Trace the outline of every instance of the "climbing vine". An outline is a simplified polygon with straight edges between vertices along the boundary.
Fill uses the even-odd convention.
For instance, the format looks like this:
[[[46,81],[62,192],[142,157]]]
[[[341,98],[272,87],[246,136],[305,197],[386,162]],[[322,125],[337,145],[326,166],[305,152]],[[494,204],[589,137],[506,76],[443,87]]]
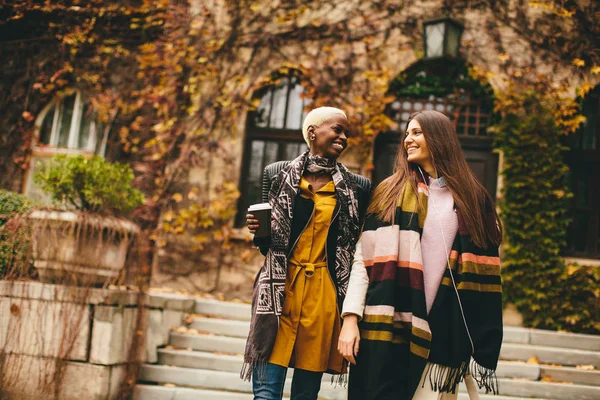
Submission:
[[[516,78],[504,91],[496,94],[495,110],[502,117],[492,129],[495,134],[496,144],[503,154],[502,176],[504,184],[500,201],[501,216],[505,230],[503,272],[505,300],[513,302],[521,313],[527,326],[546,329],[556,329],[594,333],[600,332],[599,313],[600,285],[600,270],[572,265],[565,266],[561,253],[566,244],[567,230],[570,220],[568,211],[571,195],[566,178],[568,168],[563,160],[563,152],[568,149],[562,144],[564,136],[574,132],[584,119],[578,112],[578,103],[567,97],[561,87],[549,92],[543,77],[533,81]]]

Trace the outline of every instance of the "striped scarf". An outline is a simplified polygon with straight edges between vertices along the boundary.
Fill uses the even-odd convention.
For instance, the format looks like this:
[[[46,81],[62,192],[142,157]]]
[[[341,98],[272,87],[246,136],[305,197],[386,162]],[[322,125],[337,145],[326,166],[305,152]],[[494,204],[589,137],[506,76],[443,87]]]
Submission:
[[[393,224],[382,222],[373,214],[367,215],[361,240],[364,260],[369,279],[364,316],[360,324],[361,340],[357,364],[350,369],[349,400],[388,400],[411,399],[425,371],[425,384],[431,384],[434,390],[442,392],[455,392],[458,384],[468,372],[472,375],[480,388],[485,387],[486,392],[497,392],[496,368],[502,340],[502,305],[500,266],[497,246],[482,249],[474,245],[459,214],[459,230],[454,240],[449,259],[452,275],[447,267],[429,316],[426,309],[420,240],[427,212],[428,187],[420,182],[416,194],[410,184],[406,184],[399,199]],[[464,321],[457,297],[457,291],[464,311]]]

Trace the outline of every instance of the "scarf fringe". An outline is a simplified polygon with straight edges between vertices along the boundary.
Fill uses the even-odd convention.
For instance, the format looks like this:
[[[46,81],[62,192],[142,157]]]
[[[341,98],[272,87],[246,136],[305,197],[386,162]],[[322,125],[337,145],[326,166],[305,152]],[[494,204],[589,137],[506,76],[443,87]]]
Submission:
[[[486,395],[491,392],[495,395],[498,394],[498,383],[495,370],[490,369],[483,367],[473,360],[470,362],[463,362],[458,368],[453,368],[438,364],[428,363],[424,372],[424,377],[422,387],[426,384],[427,378],[431,386],[434,391],[439,392],[456,393],[458,385],[468,373],[473,377],[479,389],[485,388]]]
[[[473,359],[470,366],[470,374],[476,382],[479,389],[485,388],[485,393],[487,394],[491,392],[495,395],[499,393],[498,386],[498,382],[497,378],[496,371],[492,369],[486,368],[480,365]]]
[[[254,371],[257,371],[257,375],[258,381],[262,383],[266,378],[267,360],[253,360],[251,361],[244,361],[242,368],[240,372],[240,378],[246,381],[250,382],[252,378]]]
[[[336,388],[339,386],[344,388],[345,389],[347,388],[348,378],[348,373],[344,373],[346,374],[332,375],[331,380],[331,384],[335,386],[333,387]]]

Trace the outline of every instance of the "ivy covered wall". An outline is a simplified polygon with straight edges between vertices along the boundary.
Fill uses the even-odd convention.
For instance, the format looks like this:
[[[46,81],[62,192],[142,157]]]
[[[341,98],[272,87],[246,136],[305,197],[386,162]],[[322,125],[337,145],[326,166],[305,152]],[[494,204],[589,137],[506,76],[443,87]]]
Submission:
[[[516,81],[503,91],[496,93],[495,109],[499,117],[498,122],[493,129],[497,148],[503,152],[502,176],[504,184],[499,202],[505,232],[503,266],[504,294],[505,300],[514,303],[523,316],[526,326],[545,329],[554,329],[590,333],[600,333],[600,268],[596,268],[574,265],[565,265],[561,252],[565,247],[570,219],[568,212],[570,194],[566,177],[568,169],[563,159],[567,148],[561,144],[563,136],[574,132],[582,121],[577,105],[573,100],[561,96],[559,91],[540,90],[542,83],[530,83]]]

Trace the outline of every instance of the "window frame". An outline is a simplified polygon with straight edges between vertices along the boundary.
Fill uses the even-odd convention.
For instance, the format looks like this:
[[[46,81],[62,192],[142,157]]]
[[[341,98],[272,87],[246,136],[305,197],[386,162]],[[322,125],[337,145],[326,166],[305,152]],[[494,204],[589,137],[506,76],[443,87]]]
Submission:
[[[36,162],[43,162],[58,154],[90,156],[96,154],[104,157],[107,146],[107,140],[110,129],[110,124],[104,126],[97,123],[96,118],[92,118],[90,122],[90,134],[86,148],[77,148],[81,135],[81,129],[84,115],[83,110],[86,105],[85,98],[79,90],[68,90],[62,96],[52,99],[42,110],[38,115],[34,124],[34,130],[35,140],[33,141],[30,162],[21,184],[21,192],[27,195],[41,196],[41,201],[48,201],[47,197],[35,192],[35,186],[33,179]],[[64,107],[65,98],[75,95],[67,143],[67,147],[58,147],[60,134],[59,123]],[[50,136],[47,144],[41,143],[42,129],[46,118],[50,112],[53,112]],[[99,132],[99,126],[104,128]]]
[[[240,196],[238,202],[238,211],[235,220],[235,227],[241,227],[245,225],[245,217],[249,203],[248,197],[250,164],[253,155],[252,148],[253,141],[269,141],[278,143],[277,155],[276,160],[285,160],[285,147],[281,144],[306,144],[302,135],[302,123],[305,113],[304,109],[309,101],[302,97],[302,112],[300,116],[300,129],[294,129],[286,128],[288,120],[288,116],[290,97],[293,88],[298,85],[302,86],[297,73],[293,71],[281,78],[287,80],[286,87],[285,106],[283,112],[283,120],[282,124],[283,128],[270,128],[271,118],[274,108],[274,93],[278,86],[274,84],[261,88],[254,93],[253,98],[261,100],[270,94],[269,112],[264,117],[267,122],[267,127],[257,126],[256,121],[258,110],[251,110],[247,112],[241,169],[239,190],[240,188]],[[264,158],[265,154],[262,155],[261,165],[265,164]],[[297,80],[292,86],[291,82],[292,77]]]
[[[564,256],[586,259],[600,260],[600,249],[598,249],[600,241],[600,120],[600,86],[597,86],[583,101],[588,101],[595,98],[596,104],[594,111],[596,115],[595,124],[595,149],[583,149],[578,146],[582,140],[584,125],[580,127],[580,131],[573,138],[566,137],[566,143],[569,148],[564,155],[564,160],[570,171],[569,185],[574,195],[570,202],[568,213],[573,219],[567,230],[569,237],[564,252]],[[585,213],[589,223],[585,236],[585,249],[581,251],[576,250],[575,243],[570,241],[573,236],[573,231],[581,228],[574,226],[577,212]],[[588,197],[587,201],[588,207],[578,206],[577,200],[581,197],[577,190],[575,179],[581,171],[591,171],[587,183]]]
[[[98,132],[98,124],[95,118],[91,118],[89,138],[86,148],[77,147],[82,134],[83,111],[86,104],[82,94],[78,89],[67,93],[63,97],[56,98],[47,104],[39,115],[35,123],[36,139],[33,149],[45,152],[82,154],[80,153],[95,154],[99,139],[101,140],[100,146],[98,154],[104,156],[106,149],[105,132]],[[59,123],[61,115],[64,111],[64,99],[74,95],[75,97],[68,138],[67,143],[67,147],[58,147],[60,134]],[[43,124],[48,114],[53,109],[52,123],[49,141],[49,144],[41,144],[40,139],[42,134]]]

